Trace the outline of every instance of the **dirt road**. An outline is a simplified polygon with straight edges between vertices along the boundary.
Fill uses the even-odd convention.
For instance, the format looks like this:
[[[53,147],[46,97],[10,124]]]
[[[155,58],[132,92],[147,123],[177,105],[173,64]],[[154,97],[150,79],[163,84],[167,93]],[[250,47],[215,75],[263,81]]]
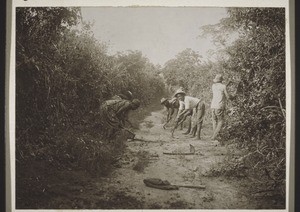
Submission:
[[[162,127],[164,119],[164,111],[160,110],[151,113],[140,125],[140,129],[136,131],[136,137],[148,141],[128,141],[125,154],[120,159],[116,165],[117,169],[105,180],[97,184],[98,188],[103,191],[109,191],[101,198],[114,200],[106,208],[121,208],[125,209],[132,208],[155,209],[229,209],[253,208],[250,204],[245,193],[243,193],[238,182],[234,180],[229,181],[221,177],[212,177],[207,175],[211,169],[221,163],[228,151],[226,147],[219,145],[217,141],[211,141],[209,137],[211,133],[210,126],[206,123],[202,132],[202,140],[200,141],[183,134],[180,130],[175,131],[175,138],[171,138],[170,133],[170,129],[164,130]],[[179,188],[179,190],[173,190],[169,191],[146,187],[142,180],[146,178],[158,178],[169,181],[172,184],[205,185],[206,189]],[[190,145],[194,146],[195,150],[195,155],[168,155],[162,153],[164,152],[190,152]]]
[[[83,171],[62,169],[49,174],[45,166],[45,172],[49,177],[37,176],[38,184],[34,191],[41,189],[41,193],[31,192],[20,196],[20,208],[79,209],[254,209],[258,207],[254,205],[253,201],[249,201],[243,180],[228,179],[211,175],[211,170],[216,170],[229,152],[229,148],[225,146],[220,146],[217,141],[210,141],[211,129],[210,123],[205,123],[202,132],[202,140],[196,140],[185,135],[179,130],[175,131],[175,138],[170,137],[170,126],[166,131],[162,128],[165,115],[163,109],[153,112],[143,120],[136,131],[136,137],[148,141],[127,141],[124,154],[116,161],[114,170],[104,177],[92,177]],[[159,178],[163,180],[167,180],[172,184],[179,185],[205,185],[205,189],[181,188],[174,190],[162,190],[145,186],[143,180],[147,178]],[[195,148],[195,155],[167,155],[163,152],[190,152],[190,144]],[[33,172],[28,170],[24,174]],[[46,183],[42,181],[48,179]]]

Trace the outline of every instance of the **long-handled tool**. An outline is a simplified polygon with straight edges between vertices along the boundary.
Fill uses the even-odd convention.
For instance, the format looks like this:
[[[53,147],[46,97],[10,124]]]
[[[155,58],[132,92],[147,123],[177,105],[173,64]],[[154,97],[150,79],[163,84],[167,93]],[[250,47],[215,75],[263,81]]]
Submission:
[[[163,141],[158,140],[157,141],[149,140],[142,138],[140,138],[136,137],[136,136],[133,132],[126,128],[122,127],[120,128],[128,132],[132,135],[132,138],[130,138],[131,141],[135,141],[148,142],[153,142],[151,143],[158,142],[158,143]]]
[[[181,187],[188,188],[200,189],[204,189],[207,187],[204,185],[174,185],[170,183],[170,182],[166,180],[162,180],[158,178],[148,178],[143,180],[144,184],[149,187],[165,190],[177,190]]]
[[[200,189],[204,189],[207,187],[204,185],[175,185],[179,187],[190,188]]]

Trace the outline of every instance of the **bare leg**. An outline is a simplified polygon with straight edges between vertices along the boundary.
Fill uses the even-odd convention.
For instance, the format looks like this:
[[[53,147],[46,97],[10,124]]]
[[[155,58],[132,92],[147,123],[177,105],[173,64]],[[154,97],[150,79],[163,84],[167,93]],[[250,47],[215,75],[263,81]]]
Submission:
[[[166,129],[166,125],[168,124],[172,117],[173,112],[174,114],[174,109],[168,109],[167,120],[165,124],[163,125],[163,129]]]
[[[191,119],[188,120],[189,123],[187,131],[182,134],[188,135],[191,131]]]
[[[212,119],[213,129],[213,133],[216,129],[217,122],[217,118],[213,113],[212,115]]]
[[[223,125],[224,121],[223,119],[220,119],[217,124],[216,128],[212,137],[213,140],[215,140]]]
[[[197,125],[196,125],[193,127],[192,128],[190,135],[193,135],[190,137],[194,138],[196,135],[197,129]]]
[[[202,121],[198,123],[197,124],[197,139],[199,139],[200,141],[201,137],[201,132],[203,121]]]
[[[183,130],[183,123],[181,123],[180,126],[180,130]]]
[[[215,140],[214,139],[214,133],[216,129],[218,119],[217,121],[217,117],[215,113],[215,109],[212,109],[212,117],[213,131],[213,136],[212,134],[211,139]]]
[[[190,136],[191,134],[193,138],[194,137],[196,132],[196,124],[195,120],[197,119],[195,119],[197,115],[197,111],[194,109],[193,108],[193,112],[191,116],[191,127]]]
[[[186,135],[190,133],[191,129],[191,124],[192,124],[190,119],[188,120],[189,124],[188,129],[186,132],[182,133],[182,134]],[[188,113],[184,115],[182,123],[183,125],[183,123],[190,114]]]

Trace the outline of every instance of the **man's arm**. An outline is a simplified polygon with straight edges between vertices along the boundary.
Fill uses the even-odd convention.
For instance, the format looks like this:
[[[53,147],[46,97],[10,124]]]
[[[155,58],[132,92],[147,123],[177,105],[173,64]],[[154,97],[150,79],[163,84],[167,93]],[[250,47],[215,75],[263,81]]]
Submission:
[[[228,94],[227,87],[225,84],[224,93],[226,97],[226,99],[229,99],[227,100],[231,99],[231,96]]]
[[[180,119],[178,121],[177,125],[179,125],[183,122],[185,121],[186,117],[187,117],[189,112],[191,111],[187,110],[183,113],[182,112]]]
[[[175,125],[177,127],[180,123],[184,121],[184,118],[183,118],[185,115],[189,110],[186,109],[186,106],[184,102],[182,101],[180,101],[180,105],[179,107],[177,116],[176,121],[177,126]]]
[[[177,127],[185,120],[186,116],[186,114],[190,111],[188,110],[182,110],[178,115],[175,122],[175,125],[171,132],[172,134],[172,138],[174,133],[174,132]]]
[[[130,103],[128,102],[127,102],[121,107],[120,107],[116,113],[117,118],[118,117],[122,115],[121,114],[130,109],[129,108]]]
[[[133,125],[129,120],[128,113],[124,114],[123,114],[122,120],[123,119],[122,121],[124,121],[124,124],[123,124],[125,127],[126,122],[131,126],[129,127],[133,127]]]
[[[127,119],[124,121],[126,122],[131,126],[129,127],[133,127],[133,124]]]
[[[184,120],[185,114],[190,110],[186,110],[185,107],[185,103],[183,101],[179,101],[180,107],[179,105],[178,113],[176,119],[174,128],[171,130],[172,134],[172,138],[173,136],[173,134],[175,130]]]
[[[125,124],[125,122],[128,117],[126,114],[129,109],[130,103],[128,103],[130,102],[126,103],[121,107],[120,107],[116,113],[116,117],[119,119],[120,123],[119,122],[120,126],[124,126]]]
[[[177,117],[177,118],[181,116],[187,112],[188,110],[183,109],[179,111]]]
[[[171,119],[174,112],[174,108],[172,107],[168,109],[167,123],[168,122],[171,120]]]

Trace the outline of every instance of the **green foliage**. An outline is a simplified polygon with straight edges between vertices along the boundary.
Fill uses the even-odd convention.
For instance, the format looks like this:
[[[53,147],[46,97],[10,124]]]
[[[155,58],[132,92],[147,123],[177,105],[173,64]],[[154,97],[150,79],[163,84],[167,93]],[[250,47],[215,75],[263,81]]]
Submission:
[[[224,18],[217,24],[203,27],[201,36],[211,35],[218,48],[215,54],[218,61],[197,63],[197,56],[191,50],[187,50],[177,55],[175,59],[168,61],[163,69],[167,83],[173,86],[183,86],[190,95],[204,97],[206,101],[210,102],[211,96],[210,90],[215,73],[223,73],[226,84],[233,80],[233,85],[228,86],[229,93],[237,95],[229,102],[225,127],[221,134],[222,142],[235,142],[246,151],[238,162],[227,163],[218,173],[232,173],[243,167],[249,168],[248,174],[260,180],[262,188],[267,187],[272,190],[280,191],[284,198],[285,193],[286,153],[286,123],[285,104],[286,100],[285,39],[285,8],[229,8],[228,13],[228,18]]]
[[[206,176],[214,176],[212,177],[224,176],[228,178],[245,178],[247,175],[248,168],[246,167],[244,163],[240,158],[234,157],[227,157],[222,163],[218,163],[213,167],[206,173]]]
[[[164,89],[164,85],[161,78],[158,73],[159,71],[147,58],[143,56],[141,52],[137,51],[130,51],[126,53],[120,53],[115,56],[116,57],[114,61],[117,68],[117,73],[112,73],[112,78],[114,78],[115,82],[118,83],[116,87],[120,89],[120,88],[134,91],[134,94],[144,100],[145,105],[146,104],[150,103],[153,99],[157,98],[157,94],[161,94]],[[117,91],[120,92],[121,90]]]
[[[201,59],[201,56],[197,54],[197,53],[190,49],[186,49],[176,55],[175,59],[170,59],[172,60],[167,61],[163,69],[163,74],[165,78],[167,84],[171,85],[172,86],[179,86],[188,89],[189,85],[188,80],[192,78],[196,75],[196,72],[199,68],[201,62],[200,57]]]
[[[136,98],[140,99],[144,106],[163,91],[164,86],[161,79],[158,75],[159,70],[152,64],[139,52],[131,52],[110,56],[106,53],[108,46],[96,40],[90,30],[90,25],[81,22],[80,10],[76,8],[45,8],[17,8],[16,15],[16,118],[16,136],[17,152],[16,156],[19,161],[37,157],[41,149],[49,150],[48,155],[55,155],[53,146],[59,150],[58,157],[53,157],[52,164],[56,161],[68,161],[66,157],[62,160],[58,158],[66,156],[82,162],[78,165],[90,170],[96,169],[97,164],[104,169],[110,162],[115,149],[113,143],[107,143],[103,146],[90,140],[101,140],[102,133],[100,125],[99,105],[114,95],[126,90],[130,90]],[[87,133],[92,137],[87,139],[82,135]],[[81,165],[84,161],[93,167]],[[63,134],[72,134],[66,139]]]
[[[247,8],[243,9],[235,9],[229,10],[230,18],[232,26],[241,28],[244,32],[238,40],[230,47],[226,49],[229,58],[226,62],[228,67],[226,71],[240,77],[240,87],[236,97],[232,102],[232,115],[228,122],[227,129],[223,131],[223,139],[234,139],[239,143],[241,147],[246,148],[249,152],[244,159],[245,163],[253,170],[252,174],[261,179],[264,185],[268,184],[271,188],[280,190],[284,195],[285,179],[285,152],[286,132],[285,99],[286,86],[285,75],[285,36],[284,32],[285,28],[285,16],[284,9],[270,9],[260,8],[258,9]]]
[[[249,8],[229,9],[229,19],[223,21],[224,27],[231,28],[235,28],[239,30],[240,36],[232,45],[225,48],[226,59],[224,59],[224,68],[229,75],[236,76],[239,80],[239,84],[236,98],[232,101],[230,115],[228,122],[222,136],[224,140],[228,140],[233,139],[243,148],[248,152],[243,158],[243,163],[247,165],[251,170],[249,175],[261,180],[260,187],[279,191],[284,197],[285,193],[285,171],[286,165],[285,161],[286,153],[286,149],[285,145],[286,139],[285,95],[286,90],[285,71],[285,14],[284,9]]]

